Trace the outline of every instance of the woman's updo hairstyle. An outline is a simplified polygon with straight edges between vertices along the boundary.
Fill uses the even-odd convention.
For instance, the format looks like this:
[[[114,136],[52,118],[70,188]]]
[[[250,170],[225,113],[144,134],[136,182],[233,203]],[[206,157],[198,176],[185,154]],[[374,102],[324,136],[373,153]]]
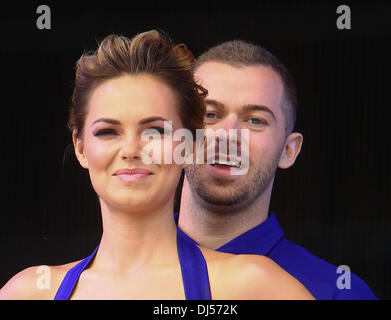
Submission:
[[[103,40],[95,52],[84,54],[76,63],[76,78],[71,102],[70,115],[68,125],[71,130],[76,130],[76,135],[78,139],[82,137],[89,99],[94,89],[105,81],[125,75],[149,74],[155,77],[171,88],[178,98],[178,114],[184,127],[190,130],[195,140],[195,130],[203,128],[205,109],[203,98],[207,95],[207,90],[196,83],[192,71],[195,61],[194,57],[184,44],[174,45],[170,39],[154,29],[137,35],[131,39],[122,36],[110,35]]]

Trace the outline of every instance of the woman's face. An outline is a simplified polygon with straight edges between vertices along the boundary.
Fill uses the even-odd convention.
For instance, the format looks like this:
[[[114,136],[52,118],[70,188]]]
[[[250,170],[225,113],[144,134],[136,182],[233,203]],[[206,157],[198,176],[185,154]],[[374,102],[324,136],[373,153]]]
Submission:
[[[183,127],[177,111],[177,98],[171,89],[153,76],[145,74],[132,76],[128,75],[106,81],[94,89],[89,100],[82,139],[77,140],[74,132],[73,139],[77,157],[84,168],[88,168],[91,181],[96,192],[100,198],[106,205],[119,210],[136,212],[156,209],[173,199],[183,166],[176,164],[146,164],[141,160],[143,147],[150,142],[141,140],[142,133],[152,133],[154,129],[163,132],[164,120],[172,121],[172,131]],[[168,139],[161,133],[154,133],[154,143],[163,143],[163,139]],[[159,155],[154,152],[153,157],[163,157],[164,150],[169,144],[164,144]],[[169,152],[173,152],[178,142],[169,139],[172,143]]]

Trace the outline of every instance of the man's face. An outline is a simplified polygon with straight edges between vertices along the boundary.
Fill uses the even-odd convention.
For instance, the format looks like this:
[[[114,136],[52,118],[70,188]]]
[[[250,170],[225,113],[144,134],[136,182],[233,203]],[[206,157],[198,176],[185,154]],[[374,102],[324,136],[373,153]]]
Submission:
[[[238,208],[250,203],[269,186],[272,184],[284,145],[285,139],[285,120],[281,105],[283,94],[283,86],[280,78],[271,68],[259,65],[240,68],[217,62],[206,62],[199,67],[195,74],[201,85],[209,91],[206,101],[206,110],[205,121],[206,127],[214,130],[223,129],[228,133],[228,129],[249,129],[248,151],[249,167],[246,175],[231,175],[228,166],[207,164],[201,165],[194,165],[186,169],[186,176],[193,191],[208,204],[220,207]],[[237,150],[241,149],[238,145]]]

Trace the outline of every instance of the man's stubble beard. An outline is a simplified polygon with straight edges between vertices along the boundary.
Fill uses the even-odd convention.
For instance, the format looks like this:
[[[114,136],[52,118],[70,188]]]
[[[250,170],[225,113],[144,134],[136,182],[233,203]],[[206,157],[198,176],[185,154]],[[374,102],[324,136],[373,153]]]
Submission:
[[[199,196],[209,206],[222,211],[237,209],[245,206],[253,202],[261,194],[265,191],[274,178],[278,165],[279,160],[282,150],[280,151],[268,163],[252,171],[251,168],[254,168],[254,164],[249,160],[249,170],[247,175],[251,175],[239,183],[235,181],[230,181],[226,179],[216,178],[209,178],[207,181],[201,177],[201,167],[196,165],[192,165],[185,170],[187,180],[191,188],[191,192]],[[205,169],[203,174],[206,176]]]

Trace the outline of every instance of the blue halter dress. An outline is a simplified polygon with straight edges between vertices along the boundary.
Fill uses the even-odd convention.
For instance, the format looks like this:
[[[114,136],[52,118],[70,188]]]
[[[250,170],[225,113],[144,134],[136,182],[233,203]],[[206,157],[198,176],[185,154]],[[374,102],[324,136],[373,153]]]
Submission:
[[[180,262],[186,300],[210,300],[211,296],[209,280],[206,262],[200,250],[194,242],[188,240],[178,228],[177,231],[177,240],[178,254]],[[94,257],[99,246],[91,254],[68,271],[65,276],[53,300],[69,300],[81,274],[88,266]]]

